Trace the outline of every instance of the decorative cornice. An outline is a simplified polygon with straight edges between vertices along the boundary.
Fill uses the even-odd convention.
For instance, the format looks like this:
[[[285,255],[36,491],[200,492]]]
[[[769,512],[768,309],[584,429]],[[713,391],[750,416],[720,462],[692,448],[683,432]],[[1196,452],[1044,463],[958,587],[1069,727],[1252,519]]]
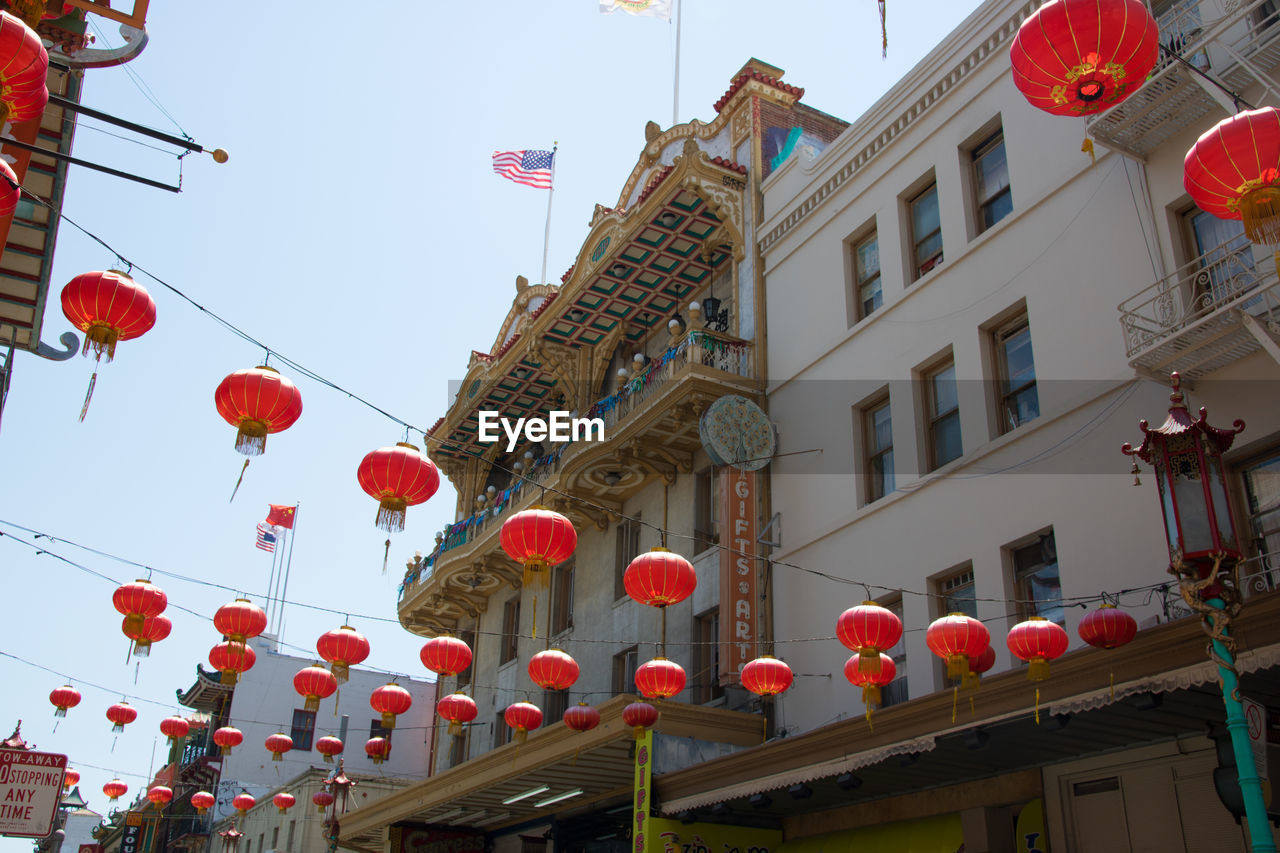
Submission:
[[[774,89],[786,96],[785,101],[789,103],[793,103],[803,97],[805,89],[784,83],[776,77],[764,73],[757,69],[748,67],[734,79],[727,91],[716,101],[713,107],[717,113],[721,113],[724,109],[744,87],[763,93],[769,89]],[[757,83],[761,86],[748,87],[748,83]]]

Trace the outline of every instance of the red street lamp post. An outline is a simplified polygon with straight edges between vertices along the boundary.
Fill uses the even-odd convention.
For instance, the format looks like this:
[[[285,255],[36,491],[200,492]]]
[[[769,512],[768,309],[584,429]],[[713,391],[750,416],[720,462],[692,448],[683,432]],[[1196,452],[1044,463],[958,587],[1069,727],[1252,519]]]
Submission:
[[[1138,471],[1137,458],[1154,467],[1170,558],[1169,572],[1178,578],[1183,600],[1202,617],[1211,638],[1210,657],[1218,664],[1229,731],[1253,850],[1276,852],[1239,692],[1239,678],[1235,666],[1236,641],[1229,633],[1231,621],[1243,606],[1236,583],[1236,570],[1242,555],[1231,514],[1222,456],[1245,426],[1238,418],[1229,430],[1209,426],[1206,409],[1200,408],[1198,419],[1191,416],[1181,391],[1179,374],[1171,374],[1171,403],[1165,423],[1152,429],[1144,419],[1139,425],[1145,436],[1137,449],[1126,443],[1121,451],[1134,458],[1134,473]]]

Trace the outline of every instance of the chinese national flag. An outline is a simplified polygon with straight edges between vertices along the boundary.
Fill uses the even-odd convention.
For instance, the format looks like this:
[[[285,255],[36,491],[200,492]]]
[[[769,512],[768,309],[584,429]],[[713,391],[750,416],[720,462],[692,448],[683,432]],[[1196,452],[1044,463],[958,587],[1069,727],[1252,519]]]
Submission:
[[[272,504],[265,521],[268,524],[280,526],[288,529],[292,529],[294,524],[295,510],[295,506],[285,506]]]

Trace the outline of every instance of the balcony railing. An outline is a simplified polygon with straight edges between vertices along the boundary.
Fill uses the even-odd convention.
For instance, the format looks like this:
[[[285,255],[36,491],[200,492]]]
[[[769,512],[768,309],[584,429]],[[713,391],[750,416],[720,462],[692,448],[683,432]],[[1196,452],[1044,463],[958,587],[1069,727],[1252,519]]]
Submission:
[[[1259,349],[1257,339],[1241,324],[1237,310],[1268,324],[1280,319],[1276,271],[1272,260],[1255,261],[1252,246],[1242,236],[1198,258],[1119,305],[1127,355],[1134,366],[1163,372],[1174,368],[1191,377],[1208,373]]]

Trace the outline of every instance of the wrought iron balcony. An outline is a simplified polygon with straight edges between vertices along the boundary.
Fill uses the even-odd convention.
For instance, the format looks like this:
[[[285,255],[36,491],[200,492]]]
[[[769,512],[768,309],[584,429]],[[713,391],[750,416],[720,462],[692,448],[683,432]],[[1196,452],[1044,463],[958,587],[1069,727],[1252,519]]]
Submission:
[[[1252,245],[1241,238],[1208,252],[1119,305],[1129,364],[1141,372],[1166,377],[1172,369],[1191,379],[1213,372],[1261,349],[1280,354],[1275,335],[1280,334],[1280,287],[1273,258],[1255,261]]]

